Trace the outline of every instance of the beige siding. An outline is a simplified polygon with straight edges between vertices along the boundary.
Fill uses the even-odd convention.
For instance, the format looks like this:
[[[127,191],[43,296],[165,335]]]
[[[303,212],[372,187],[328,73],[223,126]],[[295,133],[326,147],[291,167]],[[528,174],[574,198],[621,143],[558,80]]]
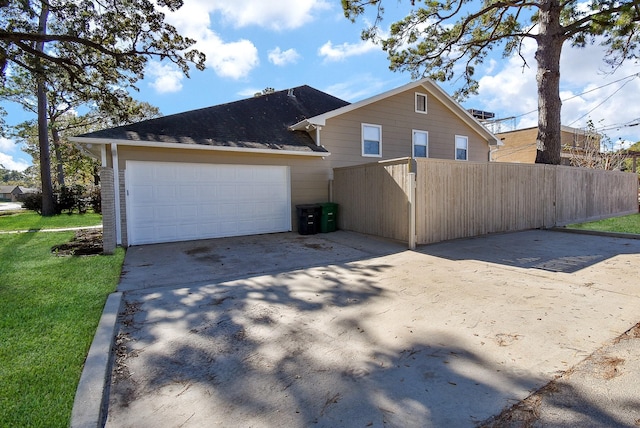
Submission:
[[[356,165],[381,160],[386,160],[412,156],[412,129],[429,132],[429,158],[455,159],[455,134],[469,137],[468,159],[472,161],[487,162],[489,150],[488,143],[470,127],[455,115],[443,104],[433,96],[428,97],[428,114],[415,113],[414,106],[415,90],[410,90],[328,120],[320,134],[321,143],[333,154],[328,158],[333,168]],[[382,158],[363,157],[361,143],[361,126],[364,123],[382,126]]]
[[[503,144],[492,154],[492,160],[498,162],[531,163],[535,163],[537,152],[536,141],[538,128],[528,128],[514,131],[496,134],[498,138]],[[572,150],[584,148],[587,143],[595,144],[599,144],[599,139],[588,138],[586,134],[579,130],[570,131],[564,126],[561,132],[562,157],[568,157]]]
[[[118,146],[119,167],[122,173],[126,167],[126,160],[170,162],[250,165],[274,165],[290,167],[291,179],[291,212],[293,229],[297,231],[297,223],[295,205],[302,204],[324,202],[329,201],[329,186],[330,170],[327,165],[327,161],[322,158],[314,157],[251,154],[196,150],[157,149],[123,146]],[[121,211],[123,238],[126,233],[126,208],[123,200]],[[121,178],[121,195],[124,199],[124,178]]]
[[[537,149],[536,149],[537,127],[504,133],[495,134],[502,143],[492,155],[492,160],[498,162],[531,163],[535,163]]]

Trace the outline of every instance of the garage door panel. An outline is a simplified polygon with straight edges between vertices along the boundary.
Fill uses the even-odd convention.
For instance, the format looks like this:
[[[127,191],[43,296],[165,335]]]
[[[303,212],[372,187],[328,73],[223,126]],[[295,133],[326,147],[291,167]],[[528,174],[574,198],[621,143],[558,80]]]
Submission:
[[[166,184],[164,185],[159,185],[154,188],[154,198],[161,200],[176,200],[178,195],[175,185]]]
[[[198,200],[198,189],[193,186],[187,185],[178,186],[177,198],[176,199],[184,203],[197,202]]]
[[[131,245],[158,242],[167,242],[194,239],[287,231],[291,229],[289,172],[287,167],[277,166],[221,165],[128,161],[126,171],[128,236]]]
[[[179,207],[179,215],[182,220],[188,222],[197,223],[197,219],[199,216],[200,211],[197,205],[185,205]]]
[[[197,188],[198,197],[199,197],[202,203],[205,203],[207,199],[212,198],[216,198],[218,195],[218,190],[216,186],[212,185],[205,186],[200,184]]]
[[[215,216],[219,215],[219,209],[218,205],[210,204],[199,204],[198,207],[198,216],[204,219],[207,218],[215,218]]]
[[[199,236],[218,236],[220,232],[218,231],[220,230],[218,222],[204,222],[206,223],[202,223],[198,224],[198,232]]]
[[[163,205],[156,207],[154,214],[154,219],[158,220],[162,224],[173,224],[177,222],[180,217],[178,214],[178,207],[174,205]]]
[[[190,239],[192,239],[198,236],[198,229],[199,229],[197,224],[182,224],[178,226],[178,233],[186,239],[192,238]]]
[[[150,185],[137,185],[132,188],[130,192],[134,194],[137,200],[141,202],[150,202],[154,200],[154,187]]]

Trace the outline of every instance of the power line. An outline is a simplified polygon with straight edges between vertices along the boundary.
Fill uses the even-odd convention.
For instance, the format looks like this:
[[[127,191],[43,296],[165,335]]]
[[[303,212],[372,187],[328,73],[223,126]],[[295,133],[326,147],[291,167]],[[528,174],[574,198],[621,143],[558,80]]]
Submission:
[[[615,91],[592,109],[586,113],[570,123],[569,126],[570,126],[574,123],[580,120],[591,113],[599,107],[610,99],[621,90],[629,83],[633,80],[628,80]]]
[[[564,102],[584,95],[601,89],[627,79],[634,77],[639,77],[640,73],[636,73],[619,79],[589,90],[573,96],[560,101]],[[537,108],[536,109],[519,115],[514,116],[515,118],[519,118],[539,111]],[[625,83],[625,85],[630,82],[630,81]],[[621,89],[617,89],[619,90],[615,92],[617,92]],[[611,96],[607,98],[608,100]],[[572,122],[573,123],[576,121]]]

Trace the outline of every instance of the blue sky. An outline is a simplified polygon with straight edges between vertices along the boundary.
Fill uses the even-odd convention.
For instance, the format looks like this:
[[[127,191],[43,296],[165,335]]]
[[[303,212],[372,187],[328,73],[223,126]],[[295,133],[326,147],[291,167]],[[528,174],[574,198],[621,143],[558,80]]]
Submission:
[[[184,0],[184,6],[176,13],[168,15],[168,20],[183,34],[198,40],[197,48],[207,54],[207,69],[201,72],[193,69],[190,78],[185,78],[171,64],[152,61],[148,66],[145,80],[138,82],[140,92],[133,95],[140,101],[146,101],[158,107],[165,115],[247,98],[267,87],[282,90],[306,84],[348,101],[353,102],[408,83],[411,79],[409,73],[389,72],[387,57],[380,47],[360,39],[360,32],[367,22],[366,16],[354,24],[345,18],[339,0],[279,0],[275,2],[260,0]],[[574,50],[565,44],[561,66],[561,97],[564,101],[562,119],[564,126],[584,127],[588,119],[611,140],[611,144],[640,141],[640,126],[632,126],[640,122],[640,77],[640,66],[632,62],[626,63],[612,74],[603,61],[604,49],[597,45]],[[519,57],[504,59],[498,53],[475,72],[480,78],[479,94],[463,102],[464,107],[490,111],[500,118],[514,118],[503,122],[505,126],[529,127],[537,125],[537,99],[535,77],[534,44],[526,44],[523,53],[531,68],[524,68]],[[31,158],[11,140],[0,138],[0,162],[5,168],[22,170],[31,164]],[[407,14],[409,1],[390,1],[385,4],[385,19],[382,24],[382,32],[393,22]],[[5,105],[9,113],[6,121],[11,125],[33,117],[15,106]],[[456,89],[456,82],[440,85],[450,94]]]

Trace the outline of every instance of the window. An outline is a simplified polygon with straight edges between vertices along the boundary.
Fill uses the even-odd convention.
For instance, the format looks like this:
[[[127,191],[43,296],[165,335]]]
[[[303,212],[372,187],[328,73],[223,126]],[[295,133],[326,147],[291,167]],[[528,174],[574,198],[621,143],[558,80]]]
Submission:
[[[464,136],[460,136],[456,135],[455,138],[455,160],[468,160],[468,137]]]
[[[382,127],[378,125],[362,124],[362,156],[381,157],[382,150],[381,146],[382,144],[382,140],[381,136],[382,132]]]
[[[413,136],[412,140],[413,146],[413,157],[428,157],[428,132],[425,131],[413,130]]]
[[[415,93],[415,112],[420,113],[426,114],[427,112],[427,95],[425,94],[419,93]]]

